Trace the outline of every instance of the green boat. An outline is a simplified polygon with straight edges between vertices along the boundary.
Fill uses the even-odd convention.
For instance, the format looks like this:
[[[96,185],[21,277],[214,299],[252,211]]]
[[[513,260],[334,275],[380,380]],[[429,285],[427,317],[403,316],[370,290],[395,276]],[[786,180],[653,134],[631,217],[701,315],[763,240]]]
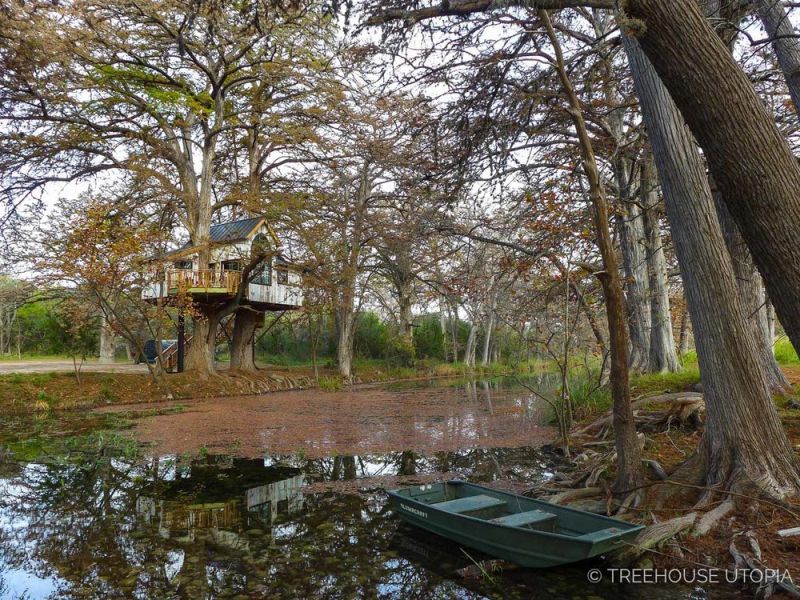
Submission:
[[[538,568],[561,565],[586,559],[615,550],[631,542],[643,526],[514,494],[460,481],[450,481],[388,491],[395,512],[406,522],[492,556],[513,562],[521,566]]]

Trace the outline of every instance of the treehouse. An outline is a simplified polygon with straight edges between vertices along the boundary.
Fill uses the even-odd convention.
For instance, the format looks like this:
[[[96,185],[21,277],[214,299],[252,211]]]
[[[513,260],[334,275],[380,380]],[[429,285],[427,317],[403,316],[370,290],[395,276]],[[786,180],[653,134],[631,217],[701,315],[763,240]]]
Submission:
[[[235,297],[244,286],[241,302],[259,311],[278,311],[298,309],[303,305],[302,279],[298,269],[283,258],[279,251],[280,243],[275,233],[263,217],[255,217],[214,225],[210,229],[210,263],[199,265],[197,248],[188,243],[181,248],[162,257],[154,265],[154,281],[143,289],[142,296],[145,300],[170,302],[179,297],[188,298],[198,304],[221,304]],[[245,282],[242,276],[252,256],[263,253],[267,256],[249,272]]]

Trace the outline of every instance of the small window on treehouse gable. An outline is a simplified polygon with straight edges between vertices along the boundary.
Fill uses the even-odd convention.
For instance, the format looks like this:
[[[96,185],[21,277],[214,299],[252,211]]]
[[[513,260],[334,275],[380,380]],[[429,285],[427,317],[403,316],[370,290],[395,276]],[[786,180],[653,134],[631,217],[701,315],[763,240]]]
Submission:
[[[288,285],[289,279],[289,273],[287,265],[276,265],[275,269],[277,277],[277,283],[281,285]]]

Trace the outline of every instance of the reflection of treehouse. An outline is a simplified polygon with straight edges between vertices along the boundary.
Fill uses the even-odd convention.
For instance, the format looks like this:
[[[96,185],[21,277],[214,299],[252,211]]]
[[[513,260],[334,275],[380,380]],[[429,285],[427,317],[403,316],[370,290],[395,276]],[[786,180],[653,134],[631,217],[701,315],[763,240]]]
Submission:
[[[234,547],[245,547],[249,542],[240,533],[249,528],[271,527],[280,517],[294,514],[303,509],[303,496],[301,489],[305,484],[305,477],[296,470],[284,467],[265,467],[262,460],[234,459],[233,468],[218,469],[193,464],[190,476],[164,482],[158,498],[142,496],[137,500],[137,512],[145,521],[158,526],[161,537],[193,542],[199,536],[207,536],[217,544]]]
[[[303,509],[303,495],[298,490],[305,485],[305,478],[302,474],[288,479],[248,489],[246,493],[246,506],[248,511],[257,513],[265,523],[273,523],[281,512],[291,515]]]
[[[303,297],[301,276],[295,267],[282,257],[278,251],[279,240],[262,216],[214,225],[210,229],[210,263],[200,265],[197,247],[189,243],[182,248],[163,257],[159,262],[160,266],[152,283],[143,289],[142,296],[145,300],[171,303],[179,297],[185,297],[197,303],[215,303],[230,300],[238,293],[242,284],[242,271],[247,265],[255,250],[266,251],[267,257],[250,272],[249,280],[242,295],[242,301],[261,311],[277,311],[297,309],[303,305]]]

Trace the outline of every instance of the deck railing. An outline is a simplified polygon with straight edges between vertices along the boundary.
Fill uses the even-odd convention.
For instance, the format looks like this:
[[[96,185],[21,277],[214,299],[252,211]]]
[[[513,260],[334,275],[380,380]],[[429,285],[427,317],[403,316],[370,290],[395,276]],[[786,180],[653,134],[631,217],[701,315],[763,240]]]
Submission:
[[[237,271],[198,270],[180,269],[173,269],[166,272],[167,289],[170,291],[174,289],[183,290],[198,289],[213,289],[217,290],[224,289],[229,293],[233,294],[237,291],[241,283],[241,273]]]
[[[160,278],[142,290],[142,298],[150,300],[185,294],[192,295],[214,295],[218,297],[235,295],[242,285],[242,273],[237,271],[204,270],[196,271],[189,269],[168,269],[160,272]],[[250,283],[245,291],[244,299],[258,303],[273,304],[298,307],[303,305],[303,288],[294,283],[287,284],[278,284],[274,278],[271,285],[264,285],[260,283]]]

